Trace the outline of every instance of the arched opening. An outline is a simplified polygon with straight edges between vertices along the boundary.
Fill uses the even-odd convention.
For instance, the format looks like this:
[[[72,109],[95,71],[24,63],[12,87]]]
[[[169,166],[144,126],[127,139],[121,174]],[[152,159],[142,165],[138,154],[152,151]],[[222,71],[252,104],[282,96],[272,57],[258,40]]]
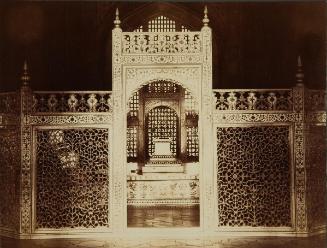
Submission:
[[[135,92],[128,101],[127,124],[127,189],[128,227],[186,227],[199,226],[199,149],[198,126],[198,106],[191,93],[180,85],[169,81],[160,80],[150,82]]]

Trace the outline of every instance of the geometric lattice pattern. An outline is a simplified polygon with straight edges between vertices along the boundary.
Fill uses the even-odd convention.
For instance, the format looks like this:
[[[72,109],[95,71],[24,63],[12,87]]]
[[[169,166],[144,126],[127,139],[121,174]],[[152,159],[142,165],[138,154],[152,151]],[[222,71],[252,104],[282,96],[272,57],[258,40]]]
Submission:
[[[164,16],[160,16],[148,22],[148,31],[151,32],[175,32],[176,28],[175,25],[175,21],[171,20]]]
[[[198,131],[198,127],[188,127],[186,128],[187,132],[187,153],[188,157],[194,157],[198,158],[199,154],[199,146]]]
[[[137,156],[137,127],[128,127],[127,130],[127,157],[130,158],[136,158]]]
[[[176,156],[177,152],[177,143],[178,121],[178,117],[176,112],[172,109],[164,106],[159,106],[161,107],[156,107],[149,111],[147,118],[147,132],[148,140],[147,138],[148,150],[148,155],[151,156],[154,152],[154,147],[153,138],[171,138],[170,149],[173,155]]]
[[[41,130],[37,131],[36,158],[36,165],[37,169],[36,178],[36,220],[37,228],[81,228],[108,227],[109,223],[108,215],[109,197],[109,189],[108,185],[109,177],[109,168],[108,129],[94,128],[81,128],[79,129],[63,129]]]
[[[291,225],[290,187],[290,161],[289,128],[285,126],[259,126],[255,127],[217,127],[217,178],[218,200],[218,226],[278,227]]]
[[[139,93],[138,91],[133,94],[133,95],[130,99],[128,103],[129,105],[129,116],[136,116],[138,115],[139,105]]]
[[[0,129],[0,227],[8,230],[12,230],[19,231],[19,201],[20,191],[19,187],[20,171],[19,147],[20,143],[18,134],[19,132],[14,129]]]
[[[140,26],[133,31],[136,32],[144,32],[148,31],[149,32],[174,32],[178,31],[176,27],[176,22],[164,16],[159,16],[149,21],[147,25],[147,30],[142,26]],[[183,32],[188,32],[191,30],[189,30],[184,26],[182,24],[180,30]]]
[[[189,91],[185,90],[185,109],[186,115],[193,114],[195,114],[197,111],[197,105],[192,95]]]
[[[19,99],[16,92],[12,93],[0,93],[0,113],[16,113],[19,109]]]
[[[307,128],[306,139],[306,152],[305,157],[307,169],[307,180],[308,218],[308,224],[309,228],[319,227],[326,224],[326,157],[326,126],[317,126],[311,125]]]

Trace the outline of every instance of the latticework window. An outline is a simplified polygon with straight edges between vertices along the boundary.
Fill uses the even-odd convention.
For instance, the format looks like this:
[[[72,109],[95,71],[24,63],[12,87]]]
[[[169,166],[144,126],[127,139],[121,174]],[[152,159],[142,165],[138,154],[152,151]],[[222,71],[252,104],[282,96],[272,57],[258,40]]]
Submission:
[[[147,85],[146,87],[146,91],[149,93],[174,93],[178,92],[178,85],[175,84],[170,82],[162,81],[157,81],[159,82],[154,82]]]
[[[137,127],[128,127],[127,130],[127,157],[130,158],[136,158],[137,156]]]
[[[189,32],[190,30],[186,28],[186,27],[182,25],[181,27],[181,31],[184,32]]]
[[[129,111],[130,109],[129,114],[131,116],[136,116],[138,115],[139,103],[139,95],[138,91],[133,94],[133,95],[130,99],[128,105],[129,103]]]
[[[143,32],[143,26],[139,26],[138,28],[133,31],[135,32]]]
[[[199,155],[199,148],[198,131],[198,127],[187,127],[187,153],[188,157],[192,157],[197,158]]]
[[[171,138],[172,141],[170,145],[170,150],[175,157],[177,154],[177,137],[178,117],[176,112],[172,109],[164,106],[160,106],[152,109],[148,114],[147,119],[147,133],[148,139],[147,137],[148,155],[151,156],[154,152],[154,147],[153,138]]]
[[[164,16],[160,16],[148,22],[148,31],[151,32],[173,32],[176,30],[176,26],[175,21],[171,20]]]
[[[193,97],[189,91],[185,90],[185,109],[186,113],[191,113],[189,112],[193,113],[196,112],[196,103]]]

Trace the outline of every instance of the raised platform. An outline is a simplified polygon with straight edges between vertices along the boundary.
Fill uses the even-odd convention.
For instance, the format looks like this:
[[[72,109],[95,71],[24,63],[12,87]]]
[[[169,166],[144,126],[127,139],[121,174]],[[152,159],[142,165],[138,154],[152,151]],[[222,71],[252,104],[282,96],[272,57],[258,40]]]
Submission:
[[[182,173],[184,172],[184,168],[183,166],[179,164],[175,164],[171,165],[171,164],[167,166],[168,165],[159,165],[157,164],[153,166],[151,165],[147,165],[142,168],[142,172],[145,173]]]
[[[194,180],[194,179],[198,180],[200,176],[196,175],[192,175],[181,173],[147,173],[143,175],[131,174],[127,176],[127,180],[130,181],[157,181],[176,180]]]
[[[184,172],[184,168],[179,160],[177,160],[174,156],[170,155],[155,155],[150,158],[150,159],[144,166],[142,169],[142,173],[144,174],[149,173],[182,173]]]

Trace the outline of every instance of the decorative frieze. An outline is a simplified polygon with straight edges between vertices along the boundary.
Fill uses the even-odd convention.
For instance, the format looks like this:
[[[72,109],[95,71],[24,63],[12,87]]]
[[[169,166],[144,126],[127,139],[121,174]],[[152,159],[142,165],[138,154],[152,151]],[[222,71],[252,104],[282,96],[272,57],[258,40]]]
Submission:
[[[270,112],[262,113],[248,113],[244,112],[240,113],[227,113],[221,112],[216,110],[214,114],[214,122],[218,124],[219,123],[227,123],[225,124],[232,123],[262,123],[283,122],[292,122],[304,120],[302,116],[298,114],[290,112],[288,113],[272,113],[274,112],[268,113]]]
[[[122,54],[161,54],[190,53],[201,53],[201,32],[161,32],[163,33],[155,32],[124,32],[122,36]]]
[[[27,117],[27,123],[31,125],[68,125],[77,124],[75,125],[82,124],[110,124],[112,121],[112,115],[111,113],[105,114],[93,114],[89,113],[87,114],[83,113],[85,114],[79,114],[57,115],[32,115]]]
[[[35,113],[47,113],[70,112],[112,112],[112,105],[111,92],[53,92],[33,92],[33,98],[32,111]]]

